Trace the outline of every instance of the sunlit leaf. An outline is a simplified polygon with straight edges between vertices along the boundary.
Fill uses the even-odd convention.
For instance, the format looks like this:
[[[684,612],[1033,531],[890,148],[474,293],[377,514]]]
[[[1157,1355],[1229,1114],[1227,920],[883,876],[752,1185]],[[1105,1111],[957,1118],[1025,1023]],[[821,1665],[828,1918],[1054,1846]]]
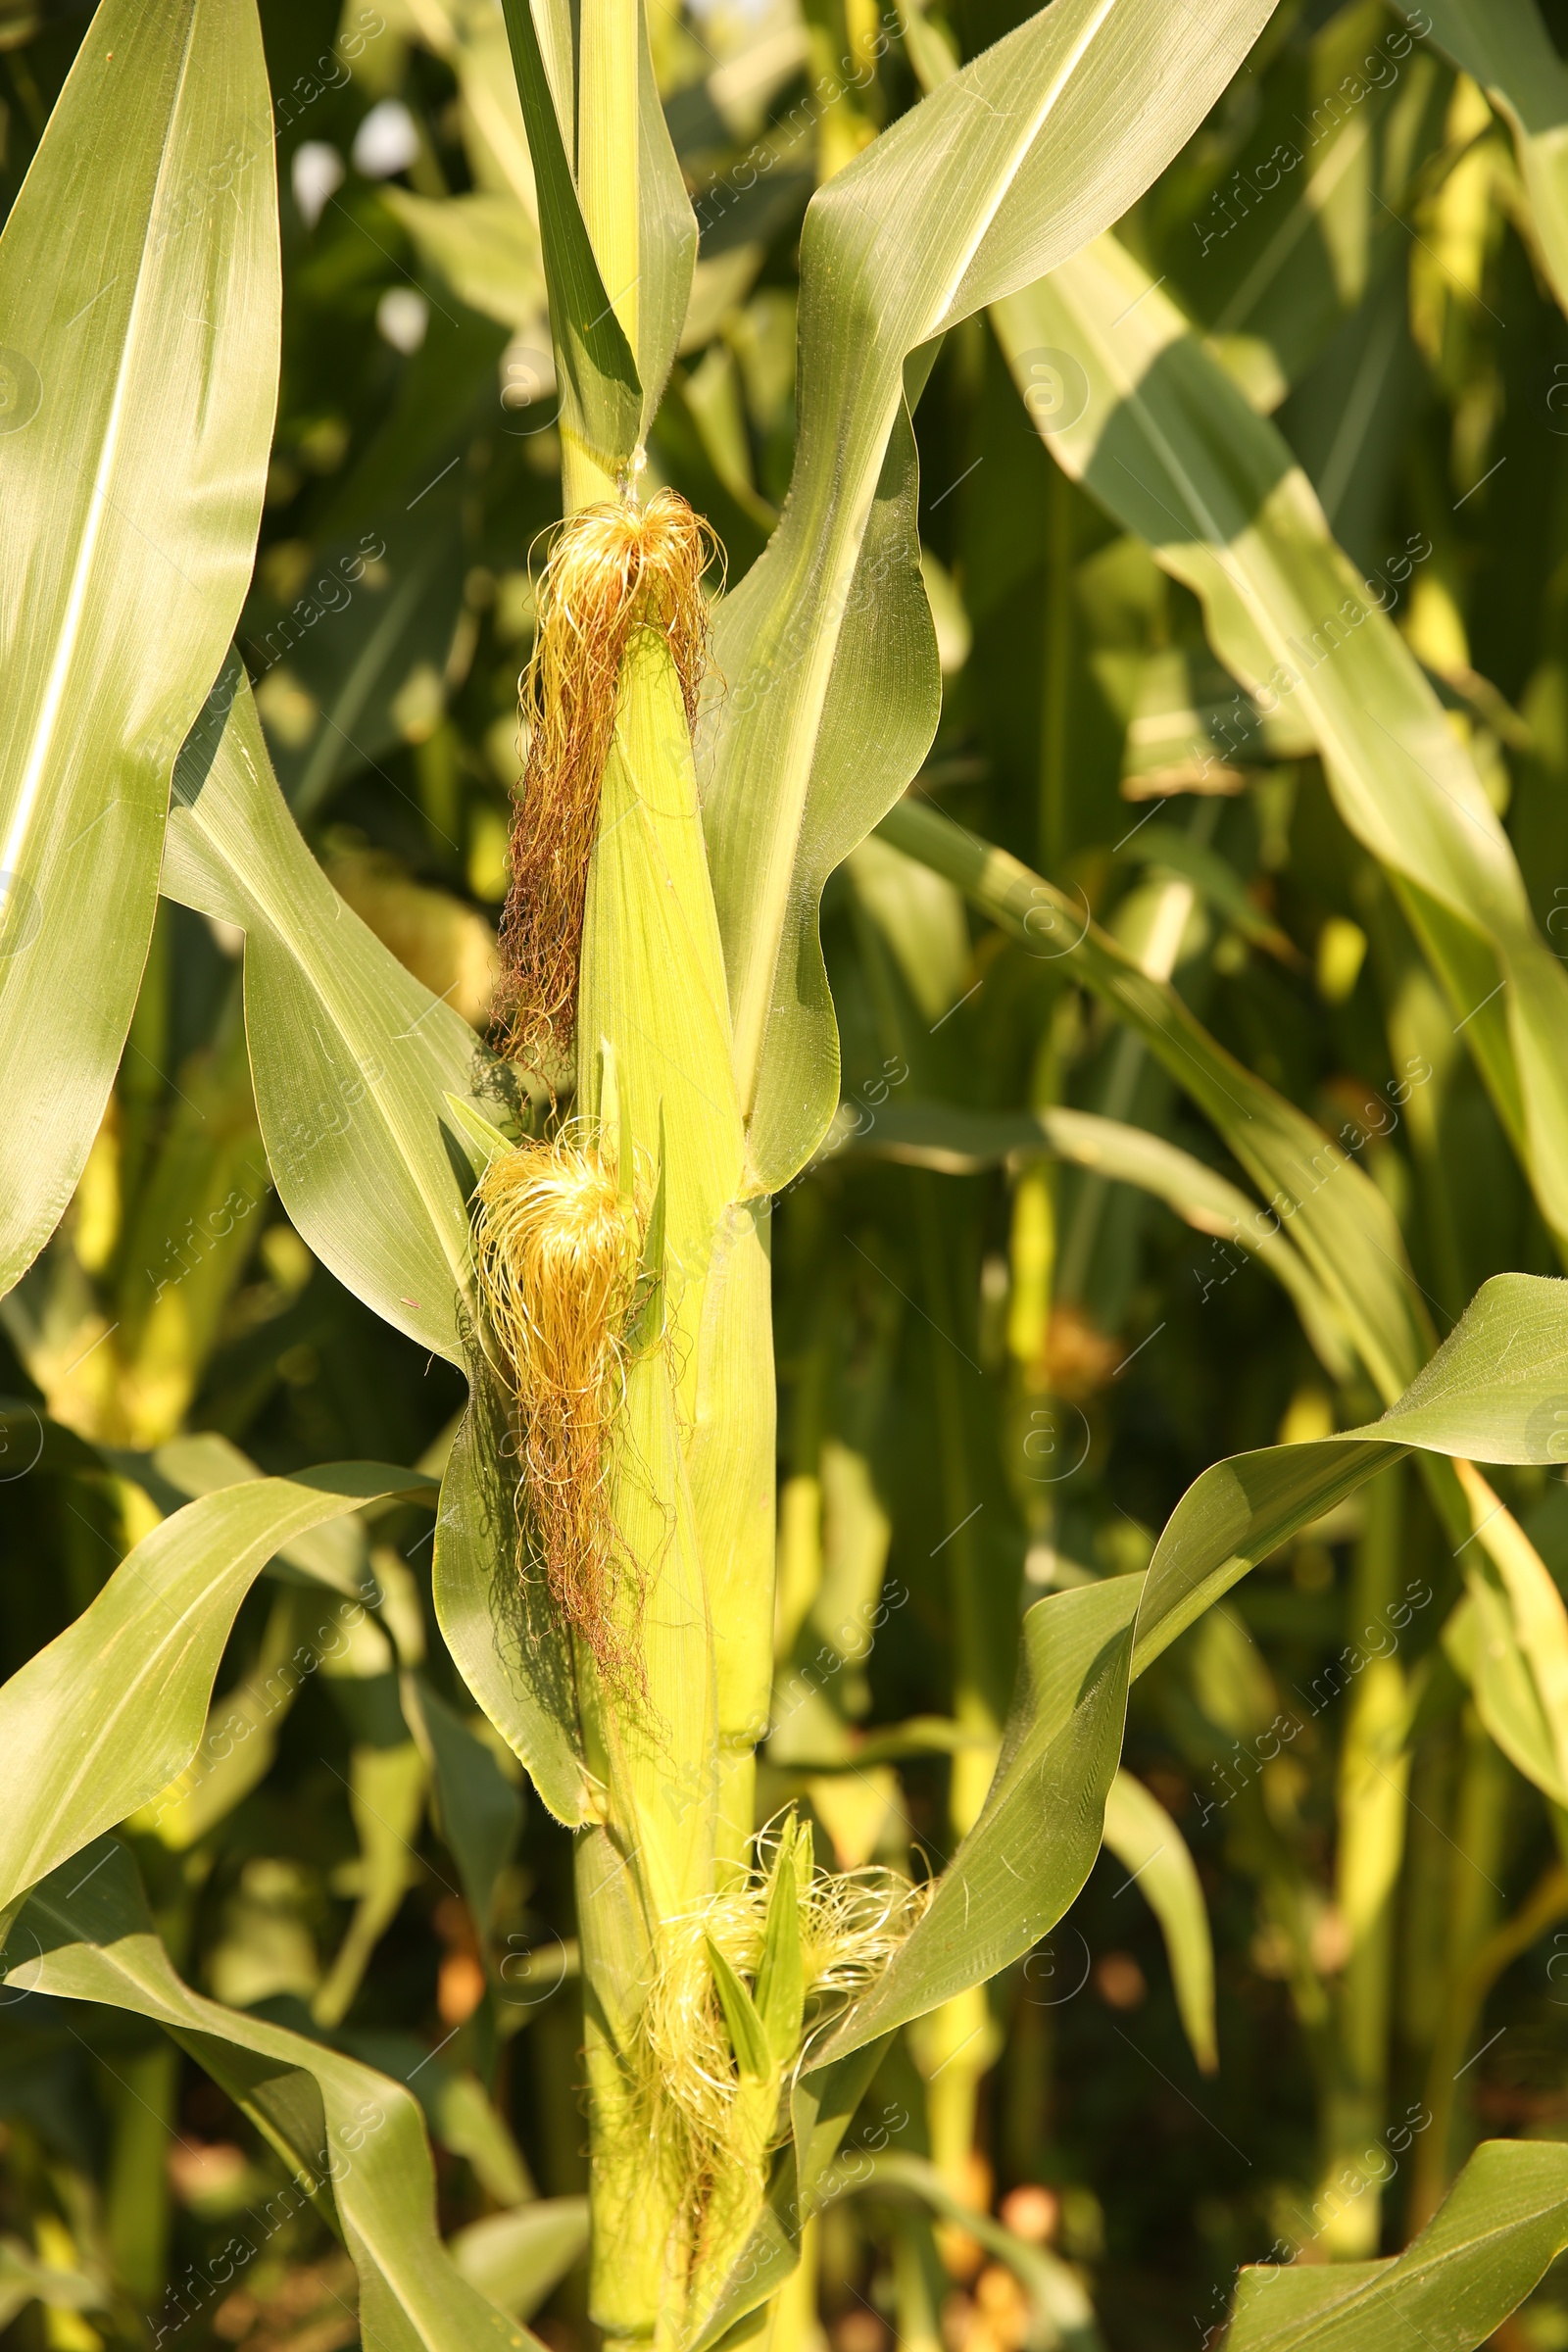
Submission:
[[[1026,393],[1030,352],[1047,345],[1070,356],[1083,377],[1073,416],[1042,417],[1053,454],[1201,598],[1215,650],[1264,710],[1289,707],[1308,727],[1345,824],[1389,871],[1517,1149],[1548,1225],[1568,1236],[1568,1081],[1559,1043],[1568,1021],[1568,973],[1537,930],[1511,844],[1436,695],[1387,614],[1414,562],[1407,552],[1395,580],[1364,581],[1332,539],[1313,492],[1273,424],[1256,415],[1157,286],[1114,238],[1106,236],[994,312],[999,335]]]
[[[0,1734],[19,1779],[0,1838],[0,1901],[7,1901],[105,1830],[169,1788],[198,1750],[217,1670],[240,1603],[269,1560],[293,1539],[373,1501],[422,1490],[416,1474],[370,1464],[349,1463],[229,1487],[185,1505],[134,1547],[83,1614],[0,1688]]]
[[[433,2169],[417,2106],[410,2091],[334,2050],[194,1994],[177,1977],[152,1924],[133,1866],[124,1850],[108,1839],[39,1886],[10,1926],[5,1950],[9,1998],[33,1992],[128,2011],[165,2028],[215,2080],[281,2157],[291,2177],[282,2193],[286,2216],[314,2208],[338,2223],[361,2278],[360,2323],[368,2352],[523,2352],[538,2340],[503,2316],[458,2272],[435,2232]],[[267,2242],[246,2238],[252,2260]]]
[[[914,455],[904,413],[906,359],[947,327],[1056,264],[1124,210],[1201,120],[1270,12],[1256,0],[1213,0],[1176,15],[1140,0],[1059,0],[997,43],[894,125],[813,198],[801,246],[799,441],[790,500],[777,533],[720,614],[715,653],[726,690],[712,707],[703,805],[734,1017],[736,1067],[756,1179],[771,1188],[789,1179],[819,1142],[837,1102],[837,1051],[815,925],[820,883],[899,796],[935,730],[939,671],[912,523]]]
[[[280,303],[269,84],[255,6],[233,0],[106,0],[95,16],[0,240],[0,499],[6,514],[6,576],[0,604],[0,1056],[10,1110],[0,1147],[0,1289],[10,1288],[56,1225],[85,1162],[122,1054],[151,933],[171,770],[237,618],[255,552],[275,397]]]

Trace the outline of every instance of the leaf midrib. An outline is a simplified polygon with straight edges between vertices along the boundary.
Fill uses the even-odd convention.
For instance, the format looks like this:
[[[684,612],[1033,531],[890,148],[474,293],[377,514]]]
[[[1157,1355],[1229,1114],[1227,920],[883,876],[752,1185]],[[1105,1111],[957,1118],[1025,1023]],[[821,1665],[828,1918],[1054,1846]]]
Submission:
[[[89,500],[87,519],[79,539],[66,610],[18,793],[18,801],[0,857],[0,871],[19,873],[36,808],[44,773],[55,739],[68,677],[74,663],[82,632],[82,618],[106,512],[114,503],[108,487],[114,477],[133,363],[142,342],[144,313],[150,300],[148,235],[166,185],[174,125],[181,112],[197,15],[203,0],[179,0],[186,13],[184,43],[168,109],[116,374],[114,393]]]

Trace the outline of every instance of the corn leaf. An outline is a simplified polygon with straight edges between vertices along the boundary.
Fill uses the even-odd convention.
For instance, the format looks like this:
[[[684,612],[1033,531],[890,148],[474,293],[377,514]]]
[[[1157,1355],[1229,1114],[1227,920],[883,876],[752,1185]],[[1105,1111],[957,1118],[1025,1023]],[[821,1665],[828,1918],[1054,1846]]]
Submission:
[[[837,1047],[815,924],[821,879],[871,828],[913,773],[935,727],[938,682],[934,634],[917,572],[912,436],[904,420],[906,359],[948,326],[1052,267],[1124,210],[1200,122],[1270,12],[1259,0],[1209,0],[1174,15],[1152,0],[1057,0],[979,57],[899,122],[813,197],[801,244],[799,445],[790,496],[779,529],[719,616],[715,661],[728,689],[713,705],[704,775],[704,809],[734,1020],[736,1068],[757,1182],[773,1188],[788,1180],[815,1149],[837,1103]]]
[[[1404,213],[1422,168],[1440,137],[1452,76],[1413,30],[1392,25],[1378,4],[1339,7],[1310,40],[1295,43],[1267,77],[1265,104],[1234,162],[1204,202],[1191,203],[1189,189],[1167,181],[1156,269],[1168,271],[1174,290],[1255,406],[1269,412],[1302,378],[1337,330],[1369,297],[1409,244]]]
[[[751,1993],[720,1948],[710,1938],[706,1939],[710,1967],[740,2074],[764,2081],[772,2064],[767,2033]]]
[[[7,1991],[100,2003],[149,2019],[165,2028],[236,2103],[281,2157],[291,2178],[282,2195],[285,2217],[312,2203],[340,2229],[361,2279],[360,2325],[367,2352],[527,2352],[538,2340],[494,2308],[457,2270],[435,2232],[433,2169],[416,2101],[409,2091],[353,2060],[290,2032],[221,2006],[191,1991],[177,1977],[156,1933],[130,1857],[109,1838],[38,1886],[9,1929]]]
[[[1568,2150],[1557,2144],[1492,2140],[1477,2148],[1434,2218],[1399,2256],[1385,2261],[1249,2268],[1239,2277],[1229,2352],[1468,2352],[1493,2336],[1568,2242]]]
[[[508,2124],[489,2099],[479,2079],[470,2069],[435,2053],[413,2034],[355,2029],[335,2034],[334,2045],[414,2091],[431,2135],[439,2145],[467,2160],[486,2195],[500,2205],[520,2206],[534,2194],[524,2160]]]
[[[1286,705],[1308,726],[1344,822],[1391,874],[1551,1227],[1568,1243],[1568,1077],[1559,1044],[1568,1022],[1568,974],[1538,932],[1509,840],[1439,701],[1374,594],[1334,542],[1314,494],[1274,426],[1256,414],[1152,280],[1113,238],[1104,236],[1043,282],[996,307],[997,331],[1022,383],[1030,351],[1046,345],[1070,353],[1084,369],[1089,397],[1081,417],[1049,434],[1053,454],[1201,599],[1215,652],[1266,710]]]
[[[1128,1675],[1139,1672],[1251,1565],[1389,1462],[1414,1447],[1516,1462],[1555,1460],[1568,1392],[1568,1282],[1505,1275],[1486,1285],[1455,1331],[1396,1405],[1369,1429],[1238,1457],[1202,1474],[1171,1516],[1147,1574],[1079,1588],[1039,1602],[1026,1616],[1019,1686],[991,1789],[979,1819],[938,1884],[931,1905],[881,1979],[828,2035],[796,2099],[832,2084],[836,2106],[857,2104],[864,2082],[851,2071],[893,2030],[1016,1959],[1063,1914],[1098,1853],[1119,1755]],[[807,2162],[801,2132],[816,2129],[808,2113],[750,2243],[698,2340],[701,2349],[775,2291],[794,2266],[799,2231],[846,2124],[841,2121],[819,2168]],[[1201,1964],[1185,1955],[1186,2007],[1200,2049],[1211,2047],[1211,1992],[1201,1995]],[[1140,1822],[1119,1824],[1135,1868],[1158,1843],[1142,1809]],[[1168,1904],[1190,1945],[1192,1888]]]
[[[1193,1857],[1174,1820],[1141,1781],[1123,1769],[1113,1779],[1105,1806],[1104,1842],[1131,1876],[1160,1924],[1183,2026],[1200,2070],[1209,2074],[1217,2070],[1213,1948],[1206,1908]]]
[[[791,2093],[791,2136],[774,2171],[763,2211],[711,2306],[691,2330],[691,2352],[710,2352],[739,2321],[767,2304],[798,2266],[800,2230],[832,2192],[834,2160],[863,2096],[887,2050],[890,2037],[885,2035],[837,2062],[798,2075]]]
[[[1522,176],[1530,199],[1543,267],[1560,305],[1568,310],[1568,71],[1545,28],[1535,0],[1431,0],[1427,10],[1434,36],[1459,67],[1479,83],[1512,129]]]
[[[645,441],[652,427],[686,322],[697,257],[698,226],[664,113],[650,52],[646,1],[639,0],[639,277],[637,311],[637,365],[642,387],[639,439]]]
[[[1335,1304],[1324,1292],[1283,1226],[1259,1222],[1257,1202],[1218,1172],[1161,1137],[1100,1114],[1059,1106],[1031,1111],[986,1112],[945,1103],[889,1102],[874,1113],[874,1126],[853,1148],[864,1153],[956,1174],[1046,1153],[1113,1181],[1129,1184],[1162,1200],[1192,1228],[1255,1254],[1291,1297],[1315,1350],[1337,1379],[1347,1378],[1352,1361]]]
[[[88,31],[0,239],[0,500],[6,515],[6,589],[0,611],[0,1054],[10,1110],[0,1148],[0,1290],[10,1288],[54,1228],[85,1162],[123,1046],[151,934],[170,771],[237,619],[255,551],[275,398],[280,305],[270,92],[259,25],[251,0],[105,0]]]
[[[1412,1449],[1489,1461],[1546,1464],[1560,1458],[1562,1416],[1568,1396],[1568,1281],[1503,1274],[1487,1282],[1433,1359],[1377,1422],[1342,1435],[1237,1455],[1206,1470],[1194,1482],[1166,1524],[1150,1566],[1139,1621],[1133,1673],[1140,1673],[1199,1615],[1262,1558],[1394,1459]]]
[[[302,1634],[309,1641],[302,1594],[285,1590],[273,1601],[255,1666],[213,1702],[196,1753],[182,1772],[130,1820],[130,1826],[156,1836],[172,1851],[185,1851],[229,1814],[266,1776],[275,1756],[278,1735],[305,1677],[296,1653]],[[330,1620],[322,1620],[317,1638],[323,1646],[333,1637]],[[322,1649],[313,1646],[305,1651],[315,1665]]]
[[[242,668],[232,657],[179,760],[164,876],[165,893],[246,930],[246,1010],[258,1107],[272,1172],[291,1218],[317,1254],[379,1315],[468,1372],[471,1401],[445,1472],[435,1549],[434,1593],[442,1633],[473,1694],[528,1769],[547,1805],[568,1824],[583,1818],[584,1788],[568,1661],[561,1623],[532,1581],[516,1575],[514,1498],[500,1469],[507,1407],[473,1336],[467,1195],[497,1118],[516,1117],[509,1077],[464,1021],[414,978],[340,900],[311,855],[278,794]],[[470,1104],[480,1123],[454,1114],[452,1095]]]
[[[822,2045],[827,2064],[1005,1966],[1060,1917],[1092,1864],[1119,1745],[1126,1672],[1138,1673],[1256,1561],[1389,1462],[1413,1448],[1520,1463],[1551,1461],[1568,1386],[1568,1282],[1510,1274],[1486,1284],[1459,1325],[1395,1406],[1366,1429],[1235,1457],[1204,1472],[1179,1503],[1160,1539],[1146,1579],[1124,1578],[1053,1596],[1028,1611],[1019,1686],[987,1805],[939,1885],[933,1902],[878,1984]]]
[[[1474,1521],[1474,1530],[1460,1549],[1468,1595],[1444,1628],[1444,1643],[1451,1662],[1472,1687],[1481,1719],[1503,1752],[1554,1804],[1568,1808],[1568,1608],[1549,1571],[1521,1526],[1471,1463],[1460,1463],[1458,1473]],[[1555,1420],[1559,1440],[1547,1448],[1560,1459],[1562,1420]]]
[[[751,2238],[694,2340],[694,2352],[706,2352],[731,2326],[773,2296],[797,2264],[800,2230],[833,2186],[833,2159],[894,2029],[1017,1959],[1061,1917],[1087,1878],[1100,1846],[1105,1798],[1116,1771],[1124,1722],[1131,1631],[1143,1580],[1125,1577],[1042,1599],[1026,1614],[1018,1685],[992,1788],[976,1823],[937,1886],[931,1904],[882,1977],[816,2047],[811,2068],[798,2079],[792,2098],[793,2139]]]
[[[510,193],[486,189],[445,199],[421,196],[392,184],[383,189],[382,199],[410,235],[422,259],[437,269],[460,299],[482,316],[515,330],[541,323],[545,314],[546,294],[538,234],[523,205]]]
[[[18,1779],[0,1837],[0,1903],[15,1896],[105,1830],[168,1789],[197,1752],[219,1665],[240,1603],[269,1560],[291,1540],[373,1501],[422,1491],[417,1474],[372,1464],[345,1462],[277,1479],[254,1480],[191,1501],[138,1542],[84,1612],[0,1688],[0,1738]]]
[[[848,2158],[839,2171],[840,2194],[905,2192],[917,2198],[941,2218],[977,2240],[987,2253],[1009,2268],[1026,2291],[1054,2352],[1103,2352],[1103,2343],[1086,2288],[1074,2270],[1057,2254],[1023,2241],[1004,2225],[959,2197],[928,2159],[899,2150],[873,2155],[861,2165]]]
[[[246,1015],[258,1110],[274,1179],[289,1215],[318,1256],[382,1318],[454,1362],[463,1362],[459,1304],[470,1283],[466,1190],[474,1161],[444,1113],[446,1093],[483,1099],[491,1061],[469,1027],[411,975],[341,901],[308,850],[276,788],[242,665],[232,656],[177,763],[163,884],[165,894],[246,930]]]
[[[774,2059],[781,2067],[791,2062],[799,2045],[805,1998],[805,1981],[800,1927],[801,1886],[811,1866],[808,1835],[797,1814],[788,1820],[775,1855],[762,1947],[755,1981],[755,2004]]]
[[[897,845],[956,882],[979,908],[1037,956],[1057,959],[1133,1028],[1206,1116],[1270,1203],[1251,1227],[1260,1238],[1278,1216],[1386,1400],[1399,1396],[1431,1349],[1431,1334],[1422,1299],[1409,1273],[1399,1227],[1386,1201],[1366,1174],[1306,1116],[1228,1054],[1199,1023],[1172,985],[1152,979],[1089,918],[1086,906],[924,804],[906,802],[890,812],[878,829]]]
[[[238,1446],[216,1431],[189,1432],[148,1451],[91,1444],[23,1401],[0,1399],[0,1448],[14,1449],[21,1462],[47,1473],[108,1472],[139,1486],[157,1511],[168,1517],[189,1500],[261,1478],[261,1470]],[[335,1520],[311,1529],[280,1545],[269,1571],[276,1580],[307,1587],[326,1585],[352,1601],[374,1602],[376,1583],[368,1566],[365,1534],[350,1521]]]
[[[584,2254],[588,2236],[587,2200],[579,2196],[539,2200],[511,2212],[491,2215],[458,2231],[448,2243],[448,2252],[462,2275],[493,2303],[515,2318],[526,2319]]]
[[[507,1447],[512,1426],[506,1396],[477,1347],[468,1364],[470,1396],[444,1473],[433,1560],[433,1598],[442,1637],[475,1699],[523,1763],[544,1804],[570,1828],[590,1817],[568,1639],[539,1576],[519,1574],[514,1474],[508,1467]]]
[[[1465,1594],[1443,1627],[1443,1646],[1449,1663],[1471,1690],[1481,1722],[1503,1755],[1555,1805],[1568,1807],[1568,1789],[1554,1734],[1516,1630],[1508,1599],[1494,1578],[1468,1570]]]
[[[934,1899],[878,1982],[825,2041],[819,2063],[830,2065],[1018,1959],[1060,1918],[1083,1885],[1100,1847],[1104,1804],[1120,1752],[1139,1579],[1123,1578],[1070,1590],[1038,1602],[1026,1615],[1018,1684],[993,1784],[974,1827],[938,1882]]]
[[[613,480],[639,441],[644,392],[635,360],[604,284],[577,200],[566,139],[573,143],[569,96],[565,138],[529,0],[504,0],[504,11],[537,192],[539,226],[562,402],[562,431]],[[557,53],[570,56],[569,39]]]
[[[358,1741],[351,1750],[348,1783],[350,1810],[359,1846],[353,1915],[313,2002],[313,2015],[322,2027],[336,2027],[348,2013],[378,1943],[396,1916],[406,1892],[422,1875],[414,1842],[422,1816],[427,1774],[423,1756],[413,1740],[405,1739],[390,1746]]]

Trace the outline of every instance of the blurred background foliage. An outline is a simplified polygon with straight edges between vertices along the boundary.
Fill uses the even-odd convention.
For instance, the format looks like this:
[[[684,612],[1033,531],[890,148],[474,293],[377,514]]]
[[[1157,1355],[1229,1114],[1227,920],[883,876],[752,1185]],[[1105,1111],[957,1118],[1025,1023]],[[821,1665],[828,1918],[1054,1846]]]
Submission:
[[[1192,2345],[1219,2323],[1235,2265],[1281,2245],[1329,2259],[1399,2246],[1482,2133],[1568,2135],[1565,1822],[1491,1741],[1443,1637],[1461,1575],[1419,1479],[1397,1468],[1286,1547],[1136,1685],[1128,1741],[1119,1833],[1049,1947],[905,2035],[870,2097],[894,2162],[815,2225],[780,2340],[852,2352]],[[1314,1352],[1287,1297],[1215,1217],[1046,1153],[1038,1113],[1097,1110],[1228,1170],[1217,1135],[1062,958],[1029,952],[970,912],[954,887],[874,836],[830,882],[822,923],[844,1044],[844,1106],[825,1152],[775,1208],[780,1410],[779,1688],[762,1804],[808,1803],[823,1861],[943,1859],[979,1804],[1012,1675],[1021,1601],[1141,1565],[1186,1484],[1223,1453],[1361,1423],[1377,1401]],[[479,1027],[486,1023],[537,568],[560,499],[552,368],[528,158],[495,0],[261,1],[274,97],[285,273],[283,376],[265,524],[241,642],[284,790],[333,883],[406,963]],[[1440,1333],[1490,1273],[1557,1268],[1526,1179],[1384,871],[1340,821],[1317,761],[1240,708],[1192,597],[1051,454],[1077,395],[1062,354],[1027,355],[1027,402],[984,318],[946,338],[917,410],[924,563],[945,671],[945,714],[918,794],[1063,886],[1256,1074],[1352,1146],[1396,1214]],[[1292,449],[1476,758],[1550,944],[1568,956],[1568,329],[1542,273],[1510,138],[1480,89],[1381,0],[1285,0],[1220,107],[1117,232]],[[426,1519],[402,1506],[341,1536],[381,1606],[339,1610],[280,1562],[241,1609],[214,1708],[243,1734],[128,1830],[175,1962],[201,1989],[318,2034],[414,2084],[436,2141],[443,2227],[471,2274],[564,2352],[589,2343],[579,2267],[585,2167],[569,1849],[467,1697],[433,1626]],[[112,1106],[60,1234],[0,1311],[4,1673],[77,1615],[135,1538],[243,1454],[270,1472],[348,1455],[440,1467],[462,1392],[317,1264],[270,1194],[245,1057],[236,935],[165,903]],[[352,2266],[309,2206],[275,2219],[281,2166],[194,2064],[124,2013],[0,1996],[0,2322],[26,2352],[167,2342],[327,2352],[356,2340]],[[886,0],[653,0],[649,30],[667,115],[704,232],[692,312],[649,458],[714,524],[733,586],[768,539],[792,466],[797,241],[809,193],[915,100],[935,43],[967,57],[1017,21],[1016,0],[952,0],[902,20]],[[0,4],[0,203],[13,198],[86,23],[74,0]],[[1555,1473],[1495,1475],[1555,1578],[1568,1587],[1568,1496]],[[1549,2278],[1498,2342],[1568,2346],[1568,2287]],[[1185,1839],[1213,1935],[1218,2067],[1206,2045],[1203,1941],[1179,1860]],[[438,1795],[464,1771],[470,1835],[448,1843]],[[1384,2186],[1335,2187],[1368,2146],[1389,2152]]]

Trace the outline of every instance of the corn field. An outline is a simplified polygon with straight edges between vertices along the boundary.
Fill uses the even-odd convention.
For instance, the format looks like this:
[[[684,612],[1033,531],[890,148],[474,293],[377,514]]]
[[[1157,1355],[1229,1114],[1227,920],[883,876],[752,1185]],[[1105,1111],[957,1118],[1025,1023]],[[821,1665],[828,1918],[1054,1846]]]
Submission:
[[[0,2330],[18,2352],[1434,2352],[1568,2348],[1568,4],[1554,0],[0,0]]]

